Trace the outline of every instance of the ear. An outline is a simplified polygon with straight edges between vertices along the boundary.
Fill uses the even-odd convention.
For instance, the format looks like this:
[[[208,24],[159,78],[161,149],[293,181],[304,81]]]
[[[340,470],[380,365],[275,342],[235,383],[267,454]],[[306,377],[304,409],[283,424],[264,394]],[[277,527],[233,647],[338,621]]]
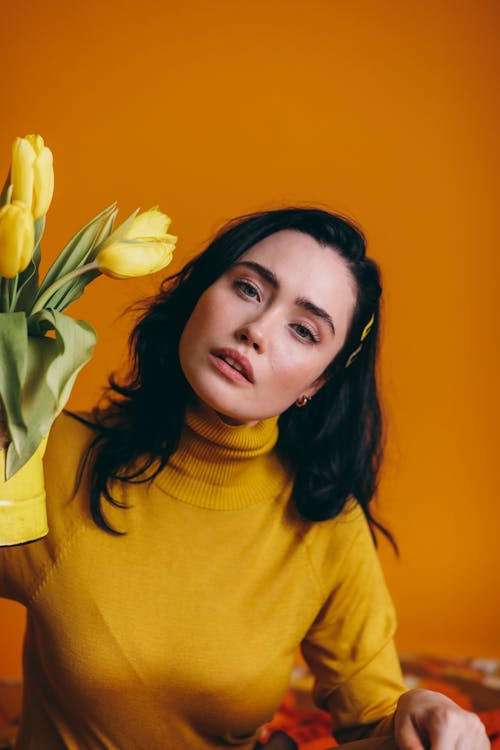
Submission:
[[[329,379],[324,375],[322,375],[314,381],[311,385],[303,394],[307,399],[311,399],[320,389],[327,381]]]

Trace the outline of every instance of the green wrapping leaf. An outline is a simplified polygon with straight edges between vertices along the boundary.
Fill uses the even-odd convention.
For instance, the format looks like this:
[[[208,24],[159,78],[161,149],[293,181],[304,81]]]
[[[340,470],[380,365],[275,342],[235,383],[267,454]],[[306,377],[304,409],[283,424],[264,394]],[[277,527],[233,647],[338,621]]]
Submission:
[[[107,226],[109,233],[111,225],[109,219],[115,217],[117,212],[116,204],[111,204],[94,218],[73,237],[61,252],[49,269],[31,305],[30,310],[43,293],[58,279],[93,259],[92,252],[98,244],[102,243]],[[67,290],[63,285],[45,305],[47,307],[55,307],[65,294]]]
[[[6,464],[6,477],[10,478],[32,455],[67,402],[76,377],[79,371],[92,355],[96,340],[96,333],[90,324],[67,317],[54,310],[42,310],[28,320],[23,312],[0,315],[0,356],[5,366],[0,369],[0,395],[7,424],[12,440],[7,451]],[[48,331],[54,331],[55,337],[45,335]]]
[[[0,360],[2,364],[0,368],[0,396],[3,411],[12,442],[16,450],[20,451],[27,432],[27,428],[22,411],[21,401],[22,395],[22,386],[25,379],[27,354],[27,347],[26,343],[27,335],[26,317],[24,313],[0,313]]]

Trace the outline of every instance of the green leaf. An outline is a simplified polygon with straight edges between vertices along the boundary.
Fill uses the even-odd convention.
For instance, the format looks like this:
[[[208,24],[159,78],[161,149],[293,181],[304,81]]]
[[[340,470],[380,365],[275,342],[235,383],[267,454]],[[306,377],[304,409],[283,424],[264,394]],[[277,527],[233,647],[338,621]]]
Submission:
[[[97,270],[92,270],[70,281],[55,292],[44,307],[49,307],[57,310],[61,312],[65,310],[68,306],[82,295],[85,288],[88,284],[102,274]]]
[[[10,477],[29,459],[50,429],[54,420],[66,404],[78,372],[91,357],[96,340],[96,333],[90,324],[65,316],[54,310],[42,310],[29,319],[22,313],[0,314],[0,354],[3,366],[0,371],[0,395],[8,427],[12,440],[7,451],[6,476]],[[45,335],[53,330],[54,335]]]
[[[0,368],[0,399],[2,403],[2,408],[13,445],[17,451],[21,450],[22,445],[26,438],[27,428],[21,406],[22,396],[22,388],[26,373],[27,347],[27,327],[25,313],[0,313],[0,360],[2,364]]]
[[[36,295],[38,284],[38,277],[39,259],[33,257],[26,269],[17,278],[17,284],[11,288],[11,297],[12,301],[11,308],[14,311],[25,311],[31,307],[32,302]]]
[[[99,250],[108,238],[112,232],[114,227],[114,224],[117,212],[114,212],[109,216],[107,220],[103,223],[101,231],[99,235],[96,239],[94,246],[89,254],[88,261],[86,262],[92,262],[95,258]]]
[[[52,308],[61,312],[82,295],[85,287],[101,274],[98,270],[91,270],[76,279],[72,279],[52,293],[48,299],[43,302],[43,309]],[[112,231],[117,211],[112,212],[102,224],[87,254],[83,259],[86,264],[93,262],[101,249],[107,243],[121,240],[134,220],[139,210],[137,208],[116,230]],[[46,285],[45,279],[35,300],[39,300]],[[84,263],[79,263],[80,268]]]
[[[110,217],[116,215],[117,211],[116,204],[111,204],[75,234],[58,256],[47,272],[33,301],[31,308],[40,297],[57,279],[83,265],[89,261],[89,256],[102,235],[103,230]]]
[[[15,307],[15,299],[17,295],[18,284],[19,280],[19,275],[17,275],[12,278],[8,280],[9,310],[8,308],[7,312],[14,311]]]

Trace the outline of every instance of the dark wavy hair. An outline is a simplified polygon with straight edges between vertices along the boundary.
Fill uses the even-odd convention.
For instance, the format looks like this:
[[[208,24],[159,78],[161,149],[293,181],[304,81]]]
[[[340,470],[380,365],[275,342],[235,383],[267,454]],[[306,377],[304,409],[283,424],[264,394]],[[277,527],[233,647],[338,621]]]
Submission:
[[[200,296],[244,253],[259,241],[280,230],[294,230],[311,236],[323,246],[329,246],[344,259],[356,283],[356,303],[346,342],[326,370],[327,381],[305,409],[292,406],[279,417],[279,437],[277,447],[284,461],[292,467],[295,475],[293,498],[300,515],[311,521],[322,521],[339,515],[350,497],[356,498],[368,519],[372,533],[378,528],[396,547],[392,534],[372,515],[370,503],[376,491],[383,449],[382,421],[376,379],[376,360],[379,332],[381,283],[377,264],[366,256],[365,239],[360,229],[344,218],[317,208],[285,208],[246,215],[230,221],[199,256],[190,261],[181,271],[163,281],[159,293],[139,306],[140,315],[129,339],[131,366],[127,375],[119,380],[112,374],[104,399],[93,413],[91,423],[97,431],[87,454],[90,459],[91,510],[94,521],[103,528],[114,533],[106,519],[104,501],[120,506],[112,491],[113,481],[136,483],[150,481],[166,466],[179,441],[186,408],[191,392],[180,366],[178,350],[181,334]]]

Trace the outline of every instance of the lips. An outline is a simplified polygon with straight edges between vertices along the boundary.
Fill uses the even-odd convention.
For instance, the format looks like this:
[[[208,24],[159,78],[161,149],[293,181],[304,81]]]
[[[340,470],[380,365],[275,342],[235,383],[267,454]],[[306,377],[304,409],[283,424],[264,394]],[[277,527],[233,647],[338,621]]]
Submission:
[[[254,378],[253,369],[249,360],[243,355],[236,350],[229,348],[225,348],[221,349],[217,349],[210,354],[216,358],[224,362],[236,372],[240,374],[244,379],[250,383],[254,383]]]

